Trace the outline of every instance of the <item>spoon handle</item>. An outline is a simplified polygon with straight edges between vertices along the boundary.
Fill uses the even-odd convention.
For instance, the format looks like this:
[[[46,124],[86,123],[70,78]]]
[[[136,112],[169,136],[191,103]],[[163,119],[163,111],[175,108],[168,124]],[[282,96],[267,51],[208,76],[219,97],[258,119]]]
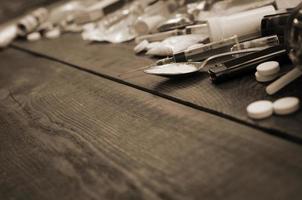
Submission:
[[[247,49],[235,51],[223,53],[219,54],[209,57],[205,60],[202,63],[199,68],[199,70],[200,70],[205,67],[208,63],[208,62],[213,60],[219,58],[230,55],[235,55],[245,53],[255,52],[258,51],[263,50],[263,48],[250,48],[252,49]]]

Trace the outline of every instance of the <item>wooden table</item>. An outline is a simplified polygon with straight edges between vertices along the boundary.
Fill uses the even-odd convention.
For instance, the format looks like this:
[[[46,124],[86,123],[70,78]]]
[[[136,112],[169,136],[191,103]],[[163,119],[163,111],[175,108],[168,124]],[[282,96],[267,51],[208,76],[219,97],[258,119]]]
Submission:
[[[170,79],[146,75],[140,70],[134,71],[155,61],[141,55],[137,57],[132,50],[134,44],[89,44],[81,40],[80,36],[69,34],[55,40],[44,40],[34,43],[19,41],[0,53],[0,199],[32,200],[59,199],[65,200],[108,199],[124,200],[151,199],[183,200],[188,199],[228,199],[233,200],[254,199],[302,199],[302,111],[286,117],[275,116],[261,121],[253,121],[247,117],[245,109],[248,104],[259,99],[275,99],[285,96],[296,96],[302,99],[301,78],[271,98],[264,91],[265,85],[255,82],[253,75],[243,77],[218,85],[213,85],[205,72],[179,79]],[[290,67],[282,67],[285,72]]]

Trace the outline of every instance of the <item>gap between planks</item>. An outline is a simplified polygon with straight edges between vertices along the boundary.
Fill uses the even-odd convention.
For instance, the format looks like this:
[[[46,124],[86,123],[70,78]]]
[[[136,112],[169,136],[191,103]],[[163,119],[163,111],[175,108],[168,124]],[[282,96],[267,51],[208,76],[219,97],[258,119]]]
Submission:
[[[192,103],[181,99],[166,95],[162,93],[148,89],[138,85],[133,84],[128,82],[108,75],[81,67],[81,66],[77,65],[54,58],[31,50],[20,47],[16,45],[12,44],[10,47],[17,50],[33,55],[46,59],[63,64],[70,67],[80,70],[84,72],[89,73],[120,84],[126,86],[137,89],[138,90],[143,91],[156,96],[172,101],[179,104],[187,106],[191,108],[211,114],[222,118],[228,120],[241,124],[248,126],[257,130],[260,130],[268,134],[297,144],[302,145],[302,139],[298,137],[291,135],[281,131],[274,130],[267,128],[256,126],[258,125],[251,124],[243,120],[238,119],[229,115],[198,105]]]

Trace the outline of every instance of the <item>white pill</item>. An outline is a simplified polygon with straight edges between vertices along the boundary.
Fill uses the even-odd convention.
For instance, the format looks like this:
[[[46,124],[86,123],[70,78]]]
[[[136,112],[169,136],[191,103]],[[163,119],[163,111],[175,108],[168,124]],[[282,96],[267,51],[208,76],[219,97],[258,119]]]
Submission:
[[[37,41],[41,39],[41,34],[38,32],[32,32],[34,33],[29,33],[31,34],[27,35],[27,40],[29,41],[33,41],[31,42],[36,41]]]
[[[265,76],[269,76],[277,74],[280,70],[280,67],[278,62],[274,61],[268,61],[270,62],[265,62],[257,66],[257,71],[260,75]]]
[[[134,49],[135,53],[139,53],[146,50],[149,43],[147,40],[144,40],[141,42],[137,45],[136,45]]]
[[[273,112],[273,103],[269,101],[265,100],[262,100],[254,102],[249,105],[248,104],[247,110],[248,116],[253,119],[263,119],[272,116]]]
[[[294,97],[287,97],[279,99],[273,103],[273,108],[275,113],[279,115],[287,115],[295,112],[300,109],[298,108],[300,107],[299,105],[300,103],[298,98]]]
[[[279,75],[278,73],[273,75],[265,76],[259,74],[259,72],[256,72],[255,75],[257,81],[260,82],[269,82],[275,80]]]
[[[55,28],[45,33],[45,37],[49,39],[53,39],[58,38],[61,34],[61,32],[59,28]]]

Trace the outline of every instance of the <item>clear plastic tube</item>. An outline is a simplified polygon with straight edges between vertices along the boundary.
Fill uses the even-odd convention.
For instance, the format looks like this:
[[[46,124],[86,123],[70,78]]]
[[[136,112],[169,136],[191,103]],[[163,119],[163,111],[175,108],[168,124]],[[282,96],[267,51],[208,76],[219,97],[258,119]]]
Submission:
[[[231,49],[231,51],[235,51],[243,49],[256,48],[262,47],[264,48],[269,47],[276,46],[280,44],[278,37],[278,36],[275,35],[273,36],[264,37],[248,41],[234,45]]]
[[[210,38],[212,42],[221,40],[229,37],[235,34],[241,39],[253,39],[259,37],[261,32],[261,21],[263,16],[276,13],[274,6],[267,6],[260,8],[251,10],[227,16],[219,17],[215,17],[208,19],[208,23],[210,34]]]
[[[172,62],[187,62],[185,61],[193,62],[200,61],[205,59],[211,56],[229,51],[230,47],[234,45],[234,44],[238,44],[238,36],[234,36],[220,41],[207,44],[203,46],[192,49],[186,50],[185,51],[174,54],[173,57],[164,59],[157,61],[158,66],[159,65],[164,64]]]

